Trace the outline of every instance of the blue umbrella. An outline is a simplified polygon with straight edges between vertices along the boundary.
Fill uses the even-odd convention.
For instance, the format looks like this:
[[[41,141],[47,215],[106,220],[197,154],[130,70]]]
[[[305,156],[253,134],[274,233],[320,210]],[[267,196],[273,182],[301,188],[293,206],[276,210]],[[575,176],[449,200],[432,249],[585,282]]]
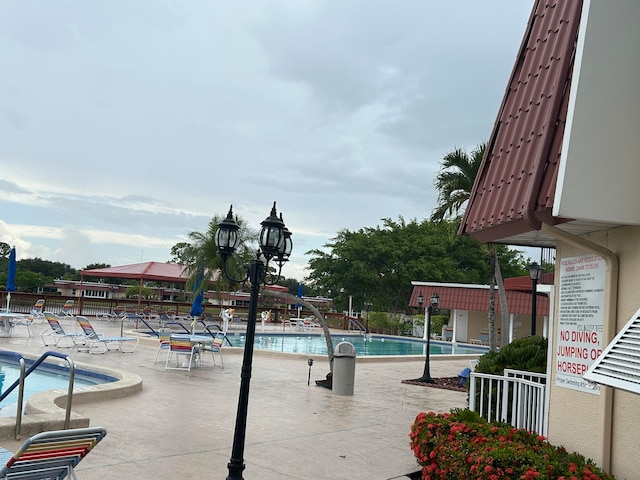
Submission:
[[[11,296],[11,292],[16,290],[16,286],[15,284],[17,269],[16,254],[15,247],[12,247],[10,253],[9,258],[8,273],[6,285],[7,297],[7,304],[6,309],[9,310]]]
[[[203,311],[202,305],[204,298],[204,289],[202,289],[194,298],[190,313],[191,317],[198,317],[202,315]],[[198,290],[200,283],[202,283],[204,275],[204,272],[200,268],[198,276],[194,284],[194,293]]]
[[[303,287],[300,283],[298,286],[297,292],[297,296],[298,298],[302,298],[303,296]],[[300,311],[302,307],[302,304],[298,303],[297,302],[296,307],[298,310],[298,318],[300,318]]]
[[[7,292],[11,292],[16,290],[16,285],[15,285],[17,269],[16,254],[15,247],[12,247],[10,253],[9,258],[8,275],[7,279],[6,288]]]

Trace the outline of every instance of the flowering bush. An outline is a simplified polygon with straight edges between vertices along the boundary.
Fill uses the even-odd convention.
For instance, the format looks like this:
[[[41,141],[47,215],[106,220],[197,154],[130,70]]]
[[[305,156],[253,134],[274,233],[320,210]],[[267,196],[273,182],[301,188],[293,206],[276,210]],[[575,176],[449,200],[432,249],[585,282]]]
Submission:
[[[422,480],[481,480],[540,480],[544,479],[567,480],[614,480],[613,476],[606,473],[579,454],[567,452],[564,448],[551,445],[544,437],[504,424],[488,423],[472,411],[456,409],[447,414],[419,413],[411,429],[411,447],[422,469]]]

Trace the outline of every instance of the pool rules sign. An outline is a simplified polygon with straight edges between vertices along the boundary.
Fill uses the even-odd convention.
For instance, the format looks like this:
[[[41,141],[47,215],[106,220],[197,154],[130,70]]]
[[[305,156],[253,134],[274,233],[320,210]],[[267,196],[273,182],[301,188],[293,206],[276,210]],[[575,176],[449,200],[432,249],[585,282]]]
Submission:
[[[563,258],[560,263],[560,289],[556,358],[556,385],[593,394],[599,395],[599,387],[586,381],[582,377],[602,351],[603,310],[606,263],[602,257],[597,255],[586,255],[574,257]]]

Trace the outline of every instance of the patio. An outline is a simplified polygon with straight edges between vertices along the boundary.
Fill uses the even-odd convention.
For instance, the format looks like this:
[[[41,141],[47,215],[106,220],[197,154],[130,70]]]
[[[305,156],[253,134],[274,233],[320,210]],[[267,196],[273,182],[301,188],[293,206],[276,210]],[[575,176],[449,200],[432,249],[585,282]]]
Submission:
[[[256,352],[254,357],[245,451],[245,478],[276,479],[383,479],[400,478],[419,469],[409,446],[409,428],[418,412],[430,410],[440,412],[466,405],[467,393],[403,384],[401,380],[419,375],[423,367],[422,360],[361,362],[356,364],[354,396],[340,396],[315,385],[314,379],[323,379],[329,370],[327,361],[316,360],[312,368],[311,385],[307,386],[308,368],[306,356],[281,356]],[[75,362],[108,366],[136,373],[144,379],[142,392],[130,397],[75,405],[73,410],[91,418],[91,426],[105,426],[108,435],[77,468],[79,479],[90,480],[108,477],[146,479],[225,478],[232,445],[239,386],[242,355],[230,349],[224,349],[225,370],[208,365],[190,372],[164,372],[164,361],[154,363],[158,340],[144,339],[133,354],[113,352],[98,356],[66,349]],[[43,346],[39,334],[44,325],[34,325],[34,337],[0,338],[0,348],[38,354],[52,349]],[[454,377],[469,364],[468,360],[437,359],[432,356],[431,369],[433,377]],[[102,333],[119,334],[119,326],[111,322],[92,319]],[[0,441],[2,447],[14,451],[23,441]]]

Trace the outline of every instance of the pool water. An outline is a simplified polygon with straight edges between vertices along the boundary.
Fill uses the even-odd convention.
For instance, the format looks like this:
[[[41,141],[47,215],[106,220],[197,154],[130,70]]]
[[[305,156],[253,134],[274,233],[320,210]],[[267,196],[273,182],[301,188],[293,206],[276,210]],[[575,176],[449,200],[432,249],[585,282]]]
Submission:
[[[51,390],[61,390],[68,391],[69,381],[68,368],[51,365],[43,363],[30,373],[25,380],[25,387],[23,397],[24,402],[34,393]],[[3,358],[0,362],[0,392],[4,392],[8,388],[19,378],[20,370],[18,364]],[[74,389],[98,384],[116,380],[117,379],[104,375],[93,376],[76,370],[74,381]],[[18,386],[0,403],[0,416],[15,416],[15,408],[18,398]]]
[[[426,342],[417,339],[381,336],[371,336],[367,338],[361,335],[332,335],[331,339],[334,347],[344,341],[353,344],[356,349],[356,356],[418,356],[426,354]],[[256,333],[254,345],[254,350],[265,350],[291,353],[328,355],[325,336],[318,335],[264,334]],[[462,346],[448,342],[432,342],[430,344],[430,355],[459,354],[482,354],[488,351],[487,347],[475,346]],[[228,334],[229,338],[234,347],[244,347],[246,336],[242,334]]]

